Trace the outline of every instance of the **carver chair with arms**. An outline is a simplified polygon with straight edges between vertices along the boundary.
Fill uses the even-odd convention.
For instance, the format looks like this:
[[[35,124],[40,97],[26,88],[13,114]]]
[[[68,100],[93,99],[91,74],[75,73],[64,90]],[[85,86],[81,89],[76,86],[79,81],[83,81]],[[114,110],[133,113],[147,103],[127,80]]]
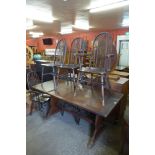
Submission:
[[[102,105],[104,105],[104,88],[110,89],[110,85],[108,77],[108,73],[112,70],[116,62],[117,54],[114,46],[112,41],[112,37],[110,33],[106,32],[101,32],[103,33],[98,34],[95,39],[93,43],[93,46],[92,55],[90,59],[90,62],[89,67],[82,67],[79,69],[78,70],[78,78],[76,88],[77,90],[77,87],[81,86],[81,84],[88,84],[92,86],[92,88],[96,85],[100,86],[101,88]],[[75,90],[75,94],[76,96],[76,92]]]

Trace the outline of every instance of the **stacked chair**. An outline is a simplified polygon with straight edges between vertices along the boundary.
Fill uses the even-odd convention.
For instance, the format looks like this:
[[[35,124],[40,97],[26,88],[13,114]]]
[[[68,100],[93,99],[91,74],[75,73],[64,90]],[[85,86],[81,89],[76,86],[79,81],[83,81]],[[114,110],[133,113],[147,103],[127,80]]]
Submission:
[[[60,66],[64,65],[66,58],[66,53],[67,47],[66,40],[64,39],[62,39],[58,41],[55,51],[54,57],[54,61],[50,63],[48,63],[42,64],[42,74],[41,79],[43,83],[44,81],[45,76],[51,75],[53,78],[54,85],[54,89],[52,90],[56,90],[57,84],[56,80],[57,74],[57,67]]]
[[[110,89],[110,85],[108,77],[108,73],[112,70],[115,64],[117,59],[117,55],[116,50],[114,46],[112,41],[112,37],[110,33],[106,32],[101,32],[103,33],[98,34],[93,42],[92,57],[91,55],[89,67],[82,67],[77,70],[78,72],[78,76],[76,88],[77,90],[77,86],[79,89],[83,84],[87,84],[92,86],[91,88],[96,85],[98,85],[101,87],[102,103],[103,107],[104,105],[104,88]],[[76,94],[76,90],[75,91],[75,96]]]
[[[74,85],[74,89],[75,87],[76,77],[77,69],[81,68],[83,64],[81,57],[80,58],[79,54],[83,54],[86,50],[84,44],[85,43],[83,39],[79,37],[77,38],[76,38],[72,41],[71,46],[70,55],[69,64],[64,64],[57,66],[58,68],[57,80],[57,84],[58,84],[58,80],[62,78],[63,77],[67,77],[64,79],[69,80],[73,81]],[[61,72],[59,71],[63,70],[67,71],[67,74],[60,74]]]

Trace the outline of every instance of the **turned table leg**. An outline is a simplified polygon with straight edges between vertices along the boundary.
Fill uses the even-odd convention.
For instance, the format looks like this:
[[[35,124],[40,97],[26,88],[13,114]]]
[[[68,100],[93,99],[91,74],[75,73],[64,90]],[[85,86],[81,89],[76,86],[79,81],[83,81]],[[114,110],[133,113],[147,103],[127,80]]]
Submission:
[[[88,143],[88,147],[91,148],[94,144],[97,137],[98,137],[101,132],[103,128],[103,124],[104,118],[98,115],[96,115],[95,122],[95,128],[93,132],[92,136],[89,141]]]

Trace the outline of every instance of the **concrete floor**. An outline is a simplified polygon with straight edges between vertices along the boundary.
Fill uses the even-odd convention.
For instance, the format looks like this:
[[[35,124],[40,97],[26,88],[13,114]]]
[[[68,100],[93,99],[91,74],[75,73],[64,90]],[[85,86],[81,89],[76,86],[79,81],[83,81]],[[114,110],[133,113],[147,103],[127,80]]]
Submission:
[[[26,145],[27,155],[117,155],[120,150],[120,146],[121,142],[120,143],[121,135],[121,126],[119,123],[117,124],[106,123],[104,130],[98,138],[95,144],[91,149],[87,148],[87,143],[89,139],[90,128],[90,124],[87,122],[83,120],[80,121],[80,125],[77,125],[74,121],[72,115],[65,112],[63,117],[60,113],[58,113],[50,117],[46,120],[42,119],[42,118],[39,113],[40,112],[33,112],[32,116],[27,116],[26,119],[27,124],[26,127],[27,133],[26,138]]]

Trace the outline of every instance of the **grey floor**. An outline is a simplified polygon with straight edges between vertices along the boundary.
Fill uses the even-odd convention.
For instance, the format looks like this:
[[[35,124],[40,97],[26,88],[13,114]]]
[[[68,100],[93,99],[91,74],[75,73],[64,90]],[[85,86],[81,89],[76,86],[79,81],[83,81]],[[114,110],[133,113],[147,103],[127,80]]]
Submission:
[[[39,113],[40,112],[33,112],[32,116],[27,116],[26,119],[27,124],[26,127],[26,145],[27,155],[118,155],[120,148],[121,130],[121,126],[119,123],[115,124],[107,123],[106,124],[103,131],[96,141],[95,145],[91,148],[87,148],[87,143],[89,139],[90,129],[90,124],[87,122],[83,120],[80,121],[80,125],[77,125],[74,121],[72,115],[65,112],[63,117],[60,113],[58,113],[50,117],[46,120],[42,119],[42,118]]]

